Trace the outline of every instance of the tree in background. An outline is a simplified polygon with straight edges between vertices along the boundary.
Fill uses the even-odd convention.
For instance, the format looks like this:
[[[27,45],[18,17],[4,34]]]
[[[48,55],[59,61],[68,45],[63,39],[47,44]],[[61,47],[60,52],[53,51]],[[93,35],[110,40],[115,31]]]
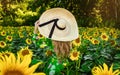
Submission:
[[[107,22],[110,27],[111,21],[113,23],[114,22],[115,23],[114,27],[119,28],[120,28],[119,24],[120,26],[120,17],[119,19],[120,13],[120,7],[119,9],[120,5],[120,0],[104,0],[104,1],[100,8],[103,20],[104,22],[108,21]]]
[[[1,25],[6,26],[17,26],[28,25],[32,25],[33,24],[33,20],[34,22],[37,15],[38,15],[37,10],[36,8],[36,11],[32,11],[30,7],[29,9],[29,5],[34,1],[32,0],[28,1],[30,0],[22,0],[24,1],[20,0],[14,0],[16,1],[10,0],[2,0],[1,3],[1,7],[2,7],[0,11],[1,15],[0,22]],[[39,11],[39,8],[38,9]]]
[[[61,7],[66,9],[72,12],[75,16],[79,26],[86,27],[105,27],[103,26],[112,27],[116,27],[118,28],[120,23],[120,19],[117,17],[120,16],[120,10],[119,5],[120,7],[120,1],[118,0],[1,0],[0,3],[0,14],[0,25],[6,26],[10,25],[11,26],[16,26],[29,25],[33,25],[34,23],[40,16],[45,10],[56,7]]]

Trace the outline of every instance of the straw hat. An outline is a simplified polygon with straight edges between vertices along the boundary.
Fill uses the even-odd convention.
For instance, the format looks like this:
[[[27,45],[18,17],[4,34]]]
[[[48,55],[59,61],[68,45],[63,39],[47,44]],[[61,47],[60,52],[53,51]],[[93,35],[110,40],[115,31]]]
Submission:
[[[51,38],[52,40],[63,41],[71,41],[77,38],[78,38],[78,29],[76,20],[74,16],[67,10],[63,8],[53,8],[48,10],[47,10],[43,13],[39,19],[40,23],[39,27],[38,28],[39,32],[44,36],[48,38]]]

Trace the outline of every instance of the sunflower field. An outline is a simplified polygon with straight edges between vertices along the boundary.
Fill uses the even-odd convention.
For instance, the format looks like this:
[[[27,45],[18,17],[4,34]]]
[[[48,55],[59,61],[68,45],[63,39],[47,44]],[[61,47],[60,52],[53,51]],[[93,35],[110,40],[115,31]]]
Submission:
[[[32,26],[10,27],[6,27],[0,26],[0,75],[47,75],[119,75],[120,73],[120,31],[119,29],[111,28],[105,28],[107,27],[101,28],[89,28],[79,27],[79,38],[78,38],[75,40],[71,41],[72,47],[68,58],[63,59],[63,62],[59,64],[57,60],[57,58],[53,49],[52,43],[51,40],[46,38],[39,33],[36,35],[37,39],[34,38],[33,29],[35,28]]]

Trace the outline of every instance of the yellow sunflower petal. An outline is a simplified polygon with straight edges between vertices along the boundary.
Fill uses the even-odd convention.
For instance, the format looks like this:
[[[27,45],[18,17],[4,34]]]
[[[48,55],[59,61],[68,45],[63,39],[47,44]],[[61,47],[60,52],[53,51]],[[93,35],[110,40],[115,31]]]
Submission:
[[[32,74],[37,68],[40,64],[41,63],[38,63],[30,67],[27,71],[27,73],[28,73]]]
[[[102,67],[103,66],[98,65],[100,66],[98,67],[100,71],[100,72],[104,71]]]
[[[0,75],[36,75],[34,74],[39,75],[41,74],[39,73],[34,73],[35,69],[37,68],[40,63],[36,63],[38,64],[31,66],[33,67],[29,67],[31,61],[31,57],[29,56],[25,56],[25,57],[22,61],[19,56],[19,54],[17,58],[16,57],[13,53],[12,55],[8,56],[6,55],[1,58],[3,59],[0,59]]]
[[[105,63],[103,64],[104,70],[104,71],[108,71],[108,67]]]
[[[115,70],[113,73],[113,75],[119,75],[120,73],[120,71],[119,70]]]
[[[35,74],[31,74],[34,75],[47,75],[44,73],[33,73]]]
[[[17,52],[17,57],[16,64],[19,65],[20,63],[20,57],[18,53]]]
[[[92,74],[95,75],[119,75],[120,73],[120,71],[118,70],[117,70],[113,72],[112,68],[113,70],[113,63],[111,66],[109,70],[108,69],[107,63],[106,65],[104,62],[103,67],[101,66],[94,68],[96,69],[93,68],[92,70]]]
[[[31,61],[31,57],[28,55],[26,55],[22,61],[20,65],[24,65],[21,67],[28,67]]]
[[[9,61],[14,65],[16,62],[16,58],[14,54],[11,54],[9,58],[11,59]]]
[[[109,71],[111,74],[113,71],[113,64],[112,64]]]

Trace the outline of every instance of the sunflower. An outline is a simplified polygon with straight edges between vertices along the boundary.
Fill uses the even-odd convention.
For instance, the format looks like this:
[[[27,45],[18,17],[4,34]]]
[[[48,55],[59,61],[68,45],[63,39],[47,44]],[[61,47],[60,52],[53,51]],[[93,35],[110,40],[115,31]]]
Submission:
[[[79,36],[78,38],[72,41],[72,44],[75,46],[80,46],[81,42],[81,40]]]
[[[100,37],[102,40],[108,41],[109,36],[105,33],[102,33]]]
[[[94,38],[95,37],[98,37],[99,36],[99,32],[97,31],[93,33]]]
[[[117,39],[118,38],[118,34],[116,34],[118,33],[114,34],[113,33],[112,38]]]
[[[1,36],[6,36],[6,32],[4,30],[1,32]]]
[[[92,44],[96,45],[94,44],[99,44],[100,43],[99,40],[95,39],[93,39],[91,40]]]
[[[25,40],[28,45],[30,45],[32,43],[31,39],[28,38]]]
[[[4,41],[0,41],[0,46],[1,48],[5,48],[6,47],[6,43]]]
[[[116,33],[115,29],[111,28],[113,29],[110,29],[109,33],[112,37],[113,34],[117,34]]]
[[[115,40],[111,40],[109,41],[111,46],[115,46],[116,45],[116,41]]]
[[[83,35],[82,38],[84,39],[88,39],[88,36],[87,35]]]
[[[45,37],[39,33],[37,37],[37,39],[40,39]]]
[[[88,35],[88,32],[82,32],[82,35]]]
[[[76,51],[78,50],[73,50],[70,54],[70,58],[73,62],[74,61],[79,59],[80,52]]]
[[[88,34],[87,32],[82,32],[82,38],[85,38],[85,40]]]
[[[90,42],[93,38],[93,36],[88,36],[87,40],[88,39]]]
[[[111,66],[109,70],[108,71],[108,67],[104,62],[103,67],[101,66],[97,67],[93,67],[92,72],[93,75],[119,75],[120,73],[120,71],[118,70],[113,71],[113,65]]]
[[[6,56],[5,55],[4,60],[1,60],[0,58],[0,75],[45,75],[45,73],[40,72],[42,73],[34,73],[34,72],[40,64],[41,63],[34,64],[36,65],[29,66],[31,62],[31,57],[29,56],[25,56],[24,60],[21,60],[18,54],[17,59],[13,53],[8,57]]]
[[[29,55],[31,58],[33,54],[33,52],[27,47],[29,46],[26,47],[21,49],[18,53],[20,56],[22,60],[24,57],[24,56]]]
[[[22,38],[25,36],[20,32],[17,33],[19,33],[19,37]]]
[[[11,34],[15,34],[15,33],[12,29],[10,33]]]
[[[12,41],[12,36],[9,36],[9,35],[5,38],[9,41]]]

